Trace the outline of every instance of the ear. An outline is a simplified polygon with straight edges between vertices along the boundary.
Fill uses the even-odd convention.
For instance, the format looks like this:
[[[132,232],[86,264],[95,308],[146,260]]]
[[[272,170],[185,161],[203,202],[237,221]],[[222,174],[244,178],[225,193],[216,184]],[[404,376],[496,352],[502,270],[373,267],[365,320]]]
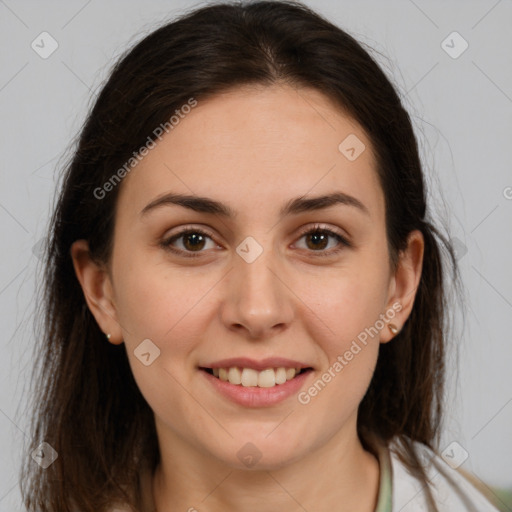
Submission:
[[[109,341],[116,345],[121,344],[123,341],[121,328],[117,319],[117,313],[114,298],[113,288],[108,270],[103,266],[98,265],[91,257],[87,240],[77,240],[72,245],[70,251],[71,256],[76,275],[83,291],[85,299],[90,310],[97,322],[101,330],[106,334],[111,334]]]
[[[392,333],[388,326],[390,324],[394,324],[400,331],[411,313],[413,306],[422,271],[424,251],[424,238],[422,233],[418,230],[414,230],[409,234],[406,248],[400,252],[396,270],[394,274],[391,278],[385,315],[388,320],[386,327],[381,331],[380,342],[385,343],[393,339],[396,333]],[[395,313],[392,319],[391,311]]]

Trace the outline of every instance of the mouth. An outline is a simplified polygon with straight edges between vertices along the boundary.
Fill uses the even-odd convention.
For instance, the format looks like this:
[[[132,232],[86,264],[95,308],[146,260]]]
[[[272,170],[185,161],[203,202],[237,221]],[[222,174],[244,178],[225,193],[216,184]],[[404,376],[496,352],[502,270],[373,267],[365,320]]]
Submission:
[[[236,386],[251,388],[273,388],[284,384],[295,379],[300,375],[313,371],[313,367],[306,367],[302,368],[298,367],[292,368],[287,367],[267,368],[261,371],[256,370],[252,368],[245,368],[235,366],[231,367],[211,368],[203,367],[199,367],[200,370],[205,372],[221,381],[227,382]]]

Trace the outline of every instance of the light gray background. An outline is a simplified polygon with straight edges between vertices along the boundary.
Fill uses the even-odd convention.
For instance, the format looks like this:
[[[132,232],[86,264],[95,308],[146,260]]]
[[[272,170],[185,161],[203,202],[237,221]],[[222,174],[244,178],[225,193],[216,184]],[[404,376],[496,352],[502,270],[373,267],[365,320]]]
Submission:
[[[400,0],[394,1],[310,1],[306,3],[386,56],[378,59],[399,88],[417,128],[436,215],[447,218],[459,248],[459,260],[467,292],[465,331],[456,341],[461,346],[459,362],[452,356],[448,365],[449,375],[460,365],[459,387],[451,387],[443,447],[455,441],[470,455],[462,466],[493,486],[512,486],[512,339],[510,335],[512,306],[512,276],[510,255],[512,247],[512,175],[510,161],[512,138],[512,4],[511,0],[451,1]],[[0,280],[1,342],[0,385],[0,511],[20,510],[17,474],[21,456],[27,423],[23,391],[30,377],[34,341],[32,331],[35,281],[42,272],[34,245],[44,236],[60,163],[117,55],[164,21],[199,3],[187,1],[28,1],[0,0],[1,65],[0,70],[1,147],[0,174],[0,232],[2,240]],[[42,59],[30,46],[42,31],[48,31],[60,46],[48,59]],[[455,30],[470,44],[467,50],[455,60],[446,53],[440,43]],[[460,50],[460,40],[448,44]],[[441,189],[445,203],[438,198]]]

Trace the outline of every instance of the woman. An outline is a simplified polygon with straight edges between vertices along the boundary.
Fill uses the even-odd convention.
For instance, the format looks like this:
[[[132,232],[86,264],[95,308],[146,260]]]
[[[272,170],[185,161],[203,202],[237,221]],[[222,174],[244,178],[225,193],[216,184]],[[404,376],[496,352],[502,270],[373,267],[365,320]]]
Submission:
[[[443,246],[457,275],[453,250],[428,219],[422,171],[411,122],[395,91],[379,67],[352,37],[297,2],[256,2],[248,5],[220,4],[200,8],[151,33],[120,60],[102,90],[86,122],[64,180],[52,221],[45,280],[45,327],[38,384],[40,404],[34,417],[33,450],[54,460],[43,470],[33,465],[24,471],[23,494],[28,511],[181,510],[343,510],[364,512],[410,510],[490,511],[496,509],[462,476],[439,456],[446,334]]]

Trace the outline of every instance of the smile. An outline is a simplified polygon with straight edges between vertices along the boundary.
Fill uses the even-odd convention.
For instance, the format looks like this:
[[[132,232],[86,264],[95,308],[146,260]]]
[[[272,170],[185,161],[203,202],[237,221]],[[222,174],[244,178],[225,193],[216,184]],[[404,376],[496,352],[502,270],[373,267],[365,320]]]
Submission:
[[[273,368],[269,368],[259,371],[252,368],[242,368],[236,366],[225,368],[200,368],[222,381],[235,385],[240,385],[244,387],[251,387],[270,388],[278,385],[282,385],[303,373],[310,371],[312,368],[287,368],[283,367]]]

